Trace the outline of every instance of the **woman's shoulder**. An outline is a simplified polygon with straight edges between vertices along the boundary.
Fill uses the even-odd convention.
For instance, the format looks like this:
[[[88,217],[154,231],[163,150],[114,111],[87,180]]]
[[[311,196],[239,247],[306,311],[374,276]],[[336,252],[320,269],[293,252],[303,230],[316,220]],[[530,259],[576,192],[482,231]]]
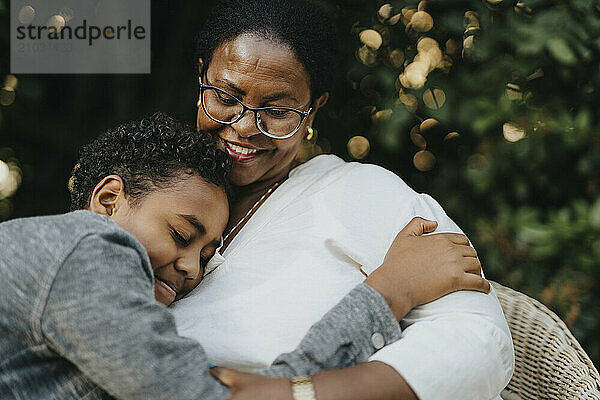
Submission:
[[[314,182],[319,181],[323,184],[325,184],[332,190],[338,188],[342,188],[349,193],[357,192],[362,193],[368,192],[375,194],[409,197],[413,197],[417,194],[395,173],[377,165],[358,162],[347,162],[335,155],[327,154],[329,155],[320,155],[295,168],[290,175],[290,177],[311,177]]]
[[[347,162],[334,155],[320,155],[296,168],[290,175],[289,187],[294,187],[295,193],[305,199],[312,198],[311,204],[317,204],[328,215],[333,218],[344,219],[356,219],[358,215],[368,216],[395,215],[399,213],[408,213],[410,209],[418,199],[419,195],[394,173],[382,167],[376,165],[357,162]]]
[[[317,175],[325,176],[334,175],[341,175],[347,179],[358,179],[366,181],[374,180],[392,182],[408,187],[408,186],[399,176],[383,167],[373,164],[357,162],[348,162],[336,155],[330,154],[323,154],[313,158],[306,162],[298,166],[291,171],[290,177],[296,176]]]

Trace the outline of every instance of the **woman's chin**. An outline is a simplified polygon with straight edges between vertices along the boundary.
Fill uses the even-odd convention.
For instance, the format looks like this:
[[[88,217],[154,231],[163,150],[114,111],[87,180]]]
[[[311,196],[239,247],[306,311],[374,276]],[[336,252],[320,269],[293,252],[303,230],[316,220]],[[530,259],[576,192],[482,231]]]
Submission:
[[[230,175],[230,183],[234,186],[246,186],[256,182],[260,180],[261,176],[257,176],[258,174],[253,171],[249,171],[243,166],[238,165],[235,162]]]

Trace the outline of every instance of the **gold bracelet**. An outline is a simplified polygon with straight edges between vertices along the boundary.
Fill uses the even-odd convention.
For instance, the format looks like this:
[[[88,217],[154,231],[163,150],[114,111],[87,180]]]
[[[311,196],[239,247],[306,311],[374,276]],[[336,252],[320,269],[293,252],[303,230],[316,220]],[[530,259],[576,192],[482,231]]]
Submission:
[[[313,384],[310,376],[296,376],[291,379],[292,385],[292,392],[294,400],[316,400],[316,397]]]

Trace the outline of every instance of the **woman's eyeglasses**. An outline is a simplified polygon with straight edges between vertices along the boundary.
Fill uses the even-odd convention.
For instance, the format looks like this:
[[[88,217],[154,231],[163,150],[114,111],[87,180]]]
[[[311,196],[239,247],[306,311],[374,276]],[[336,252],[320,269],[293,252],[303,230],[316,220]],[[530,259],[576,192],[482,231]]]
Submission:
[[[273,106],[254,108],[246,106],[241,100],[223,90],[213,86],[203,84],[200,77],[199,81],[201,93],[201,103],[204,111],[209,118],[218,123],[230,125],[239,121],[245,115],[246,111],[250,111],[254,113],[256,125],[260,132],[269,137],[277,139],[285,139],[294,135],[299,129],[302,123],[312,110],[310,107],[307,112],[288,107]]]

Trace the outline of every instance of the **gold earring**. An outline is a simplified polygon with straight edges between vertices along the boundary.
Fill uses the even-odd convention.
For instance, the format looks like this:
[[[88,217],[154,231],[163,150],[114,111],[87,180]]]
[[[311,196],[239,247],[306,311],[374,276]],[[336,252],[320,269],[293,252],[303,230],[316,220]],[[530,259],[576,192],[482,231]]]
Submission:
[[[313,128],[309,126],[307,129],[308,135],[304,138],[308,141],[309,141],[313,138],[315,131]]]

